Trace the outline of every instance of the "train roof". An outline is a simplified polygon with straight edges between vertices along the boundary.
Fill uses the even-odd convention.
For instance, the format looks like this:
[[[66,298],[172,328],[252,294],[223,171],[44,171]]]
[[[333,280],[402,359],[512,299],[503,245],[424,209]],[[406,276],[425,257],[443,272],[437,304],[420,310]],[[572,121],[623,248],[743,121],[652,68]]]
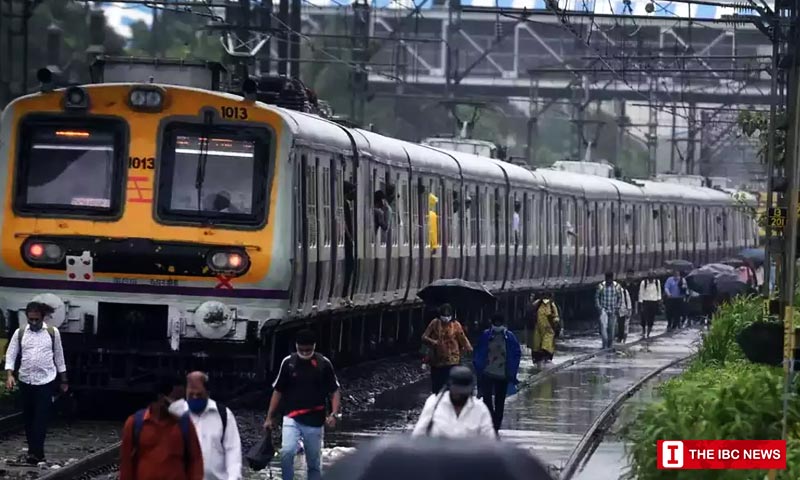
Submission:
[[[419,148],[423,148],[436,151],[443,154],[450,156],[456,160],[461,168],[461,172],[465,180],[480,182],[506,183],[506,176],[502,168],[497,164],[493,162],[491,158],[478,156],[473,154],[442,149],[437,147],[420,145]]]
[[[618,198],[618,192],[607,180],[602,177],[549,169],[540,169],[536,171],[545,181],[548,187],[562,193],[567,193],[579,191],[585,195],[587,199],[607,199]]]

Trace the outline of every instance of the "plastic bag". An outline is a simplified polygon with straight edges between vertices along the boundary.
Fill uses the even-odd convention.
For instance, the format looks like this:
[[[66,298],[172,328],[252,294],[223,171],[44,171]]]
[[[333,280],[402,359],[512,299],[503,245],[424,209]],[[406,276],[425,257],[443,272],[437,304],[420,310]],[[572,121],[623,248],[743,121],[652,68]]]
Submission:
[[[245,457],[251,469],[258,471],[262,470],[268,466],[275,454],[275,451],[272,440],[271,432],[267,431],[260,441],[251,447]]]

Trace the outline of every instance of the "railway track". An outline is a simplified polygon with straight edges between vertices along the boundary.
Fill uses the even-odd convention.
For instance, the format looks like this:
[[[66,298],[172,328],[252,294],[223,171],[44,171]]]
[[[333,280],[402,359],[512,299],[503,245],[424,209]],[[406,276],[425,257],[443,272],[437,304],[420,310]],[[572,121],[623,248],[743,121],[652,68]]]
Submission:
[[[635,394],[663,372],[671,368],[684,363],[693,358],[696,354],[690,354],[675,360],[665,365],[657,367],[618,395],[603,411],[600,415],[592,424],[573,451],[562,470],[560,480],[571,480],[585,466],[595,449],[599,446],[608,430],[627,401]]]
[[[60,468],[47,471],[39,478],[52,480],[69,479],[81,480],[85,479],[108,478],[118,470],[119,448],[118,436],[119,424],[115,424],[115,437],[113,442],[106,443],[105,447],[66,464]],[[674,336],[675,332],[664,332],[645,340],[639,340],[611,349],[603,349],[577,356],[534,375],[521,383],[528,390],[537,388],[550,382],[558,381],[559,377],[570,374],[574,370],[583,368],[587,363],[602,361],[609,357],[616,357],[621,353],[624,358],[625,352],[667,341]],[[625,400],[657,373],[653,370],[643,377],[635,381],[635,385],[626,387],[624,394],[617,395],[597,419],[597,425],[592,429],[597,433],[591,434],[588,429],[576,446],[570,451],[577,451],[579,446],[582,453],[569,455],[577,457],[571,462],[577,465],[591,449],[593,439],[597,438],[603,426],[622,405]],[[684,359],[682,357],[658,368],[659,372]],[[515,441],[512,433],[510,441]],[[584,442],[583,437],[587,438]]]

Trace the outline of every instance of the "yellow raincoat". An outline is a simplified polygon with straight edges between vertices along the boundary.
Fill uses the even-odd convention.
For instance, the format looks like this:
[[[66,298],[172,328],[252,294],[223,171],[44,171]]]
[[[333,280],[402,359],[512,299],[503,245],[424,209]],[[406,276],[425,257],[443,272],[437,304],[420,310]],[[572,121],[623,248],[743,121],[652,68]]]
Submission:
[[[428,223],[428,233],[429,247],[434,250],[439,248],[438,235],[438,215],[436,212],[436,207],[438,203],[438,199],[434,194],[429,194],[428,198],[429,202]]]
[[[534,311],[536,316],[532,334],[531,351],[536,352],[545,351],[551,354],[555,353],[555,331],[554,326],[560,322],[558,309],[554,302],[548,299],[544,299]]]

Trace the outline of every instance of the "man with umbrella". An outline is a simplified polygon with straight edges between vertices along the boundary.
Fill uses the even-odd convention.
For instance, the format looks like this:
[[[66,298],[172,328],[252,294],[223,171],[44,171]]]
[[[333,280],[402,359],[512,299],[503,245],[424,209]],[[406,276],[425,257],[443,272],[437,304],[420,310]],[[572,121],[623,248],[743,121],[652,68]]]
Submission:
[[[683,317],[684,298],[688,290],[685,278],[677,270],[672,276],[668,278],[664,285],[665,301],[665,308],[668,321],[668,331],[674,330],[680,326],[682,315]]]
[[[472,348],[466,336],[460,323],[453,318],[453,310],[451,304],[445,303],[439,307],[439,315],[430,322],[422,336],[422,341],[431,348],[429,363],[431,370],[432,393],[436,394],[442,389],[447,381],[451,368],[460,364],[462,354],[472,352]]]

